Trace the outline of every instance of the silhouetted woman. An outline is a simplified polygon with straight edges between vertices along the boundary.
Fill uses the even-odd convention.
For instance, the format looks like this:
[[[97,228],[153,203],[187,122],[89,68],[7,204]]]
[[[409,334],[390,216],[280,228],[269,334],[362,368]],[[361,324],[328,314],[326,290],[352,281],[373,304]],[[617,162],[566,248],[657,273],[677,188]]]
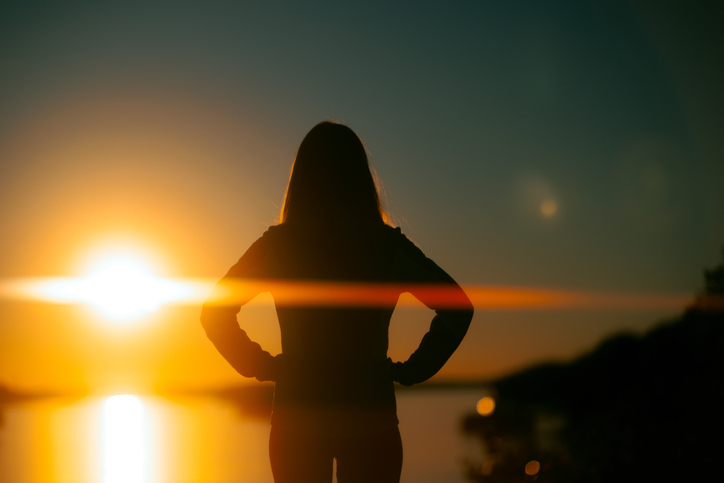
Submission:
[[[218,350],[241,375],[264,381],[276,381],[269,449],[275,483],[315,483],[332,481],[333,459],[337,460],[337,478],[340,483],[363,482],[374,483],[398,482],[401,474],[402,453],[393,382],[408,385],[423,382],[437,373],[459,345],[471,321],[473,308],[460,286],[387,220],[363,144],[352,130],[342,124],[323,122],[314,127],[301,142],[293,165],[283,205],[280,224],[269,228],[227,273],[201,311],[201,323]],[[404,362],[392,362],[387,356],[389,322],[400,293],[408,291],[437,313],[416,351]],[[253,342],[239,326],[236,317],[241,306],[262,291],[270,291],[275,300],[281,333],[282,353],[274,357]],[[215,303],[227,285],[242,281],[247,284],[231,304]]]

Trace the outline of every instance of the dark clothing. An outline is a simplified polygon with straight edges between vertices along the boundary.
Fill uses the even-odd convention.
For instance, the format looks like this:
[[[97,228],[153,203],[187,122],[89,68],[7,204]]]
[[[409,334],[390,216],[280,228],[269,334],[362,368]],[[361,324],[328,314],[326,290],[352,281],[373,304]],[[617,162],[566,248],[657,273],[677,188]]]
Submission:
[[[360,227],[351,225],[315,226],[285,223],[271,228],[252,245],[220,282],[241,279],[258,281],[260,286],[231,306],[204,304],[201,319],[208,336],[222,354],[241,375],[276,382],[272,427],[302,435],[336,437],[378,433],[394,428],[397,422],[393,381],[408,385],[421,382],[431,377],[443,366],[464,337],[472,317],[472,305],[457,284],[397,229],[382,225]],[[310,305],[285,298],[279,284],[269,283],[268,289],[274,297],[281,331],[282,353],[274,357],[250,340],[237,323],[236,315],[241,305],[263,291],[267,281],[302,282],[331,282],[338,286],[351,283],[389,287],[375,303]],[[394,363],[387,358],[389,321],[401,292],[410,292],[437,313],[417,350],[407,361]],[[442,285],[452,293],[456,303],[443,305],[421,289],[427,284]]]
[[[337,459],[337,481],[345,483],[399,483],[402,465],[402,446],[399,429],[395,426],[388,430],[359,437],[333,437],[301,435],[272,427],[269,443],[270,462],[275,483],[318,483],[332,480],[333,459]]]

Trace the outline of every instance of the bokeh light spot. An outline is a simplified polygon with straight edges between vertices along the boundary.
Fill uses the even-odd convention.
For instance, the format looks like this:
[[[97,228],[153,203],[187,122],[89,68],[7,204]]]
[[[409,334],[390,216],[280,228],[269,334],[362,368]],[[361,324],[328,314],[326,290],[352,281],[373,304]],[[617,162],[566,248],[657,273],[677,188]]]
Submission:
[[[480,415],[485,416],[489,416],[494,412],[495,406],[495,399],[489,396],[485,396],[479,400],[476,406],[477,411]]]
[[[538,461],[532,460],[527,463],[525,467],[525,473],[528,475],[536,475],[540,470],[540,464]]]
[[[543,216],[549,218],[553,216],[557,213],[558,209],[558,205],[553,199],[547,199],[542,202],[540,206],[540,210]]]

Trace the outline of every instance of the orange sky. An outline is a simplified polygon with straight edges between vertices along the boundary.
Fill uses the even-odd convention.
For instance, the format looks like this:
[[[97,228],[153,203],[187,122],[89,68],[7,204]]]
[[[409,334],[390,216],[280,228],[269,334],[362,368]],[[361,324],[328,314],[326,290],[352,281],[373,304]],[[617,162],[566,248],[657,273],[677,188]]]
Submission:
[[[166,388],[219,386],[247,382],[231,369],[206,339],[198,322],[199,302],[163,306],[156,312],[119,321],[89,306],[6,298],[2,306],[7,317],[6,323],[15,330],[6,331],[8,343],[1,353],[2,380],[16,388],[92,391],[106,393],[149,391]],[[560,336],[571,331],[570,320],[594,309],[600,313],[599,318],[621,319],[622,314],[646,314],[675,311],[688,301],[686,297],[636,296],[503,287],[467,287],[468,292],[477,307],[477,314],[467,339],[439,376],[450,378],[486,378],[539,359],[574,356],[578,347],[569,338],[596,340],[601,334],[589,330],[599,324],[582,324],[567,338]],[[402,361],[415,349],[433,314],[411,296],[403,295],[391,323],[390,356]],[[250,336],[273,354],[281,352],[279,334],[272,298],[267,294],[263,294],[240,311],[239,320]],[[336,303],[357,302],[355,294],[346,295],[334,286],[331,293]],[[306,292],[319,293],[320,286],[301,288]],[[369,303],[375,302],[365,295]]]
[[[286,8],[206,5],[187,9],[62,5],[50,2],[38,11],[18,1],[0,15],[1,88],[0,93],[0,284],[23,277],[82,276],[108,253],[126,250],[139,254],[158,276],[218,279],[277,217],[294,152],[309,128],[325,118],[342,119],[360,135],[384,184],[394,220],[434,260],[463,285],[653,296],[650,305],[631,307],[621,301],[568,308],[478,309],[468,336],[439,377],[492,377],[541,360],[573,357],[618,330],[640,332],[677,313],[701,289],[702,269],[715,265],[724,235],[722,88],[720,8],[683,4],[665,9],[634,2],[532,4],[524,10],[503,2],[495,9],[478,2],[447,8],[420,4],[412,18],[404,4],[338,5],[332,10],[291,4]],[[0,299],[0,384],[23,389],[79,387],[106,392],[124,387],[199,386],[241,382],[205,338],[198,321],[199,306],[167,306],[128,325],[112,324],[87,307]],[[432,315],[425,309],[406,307],[393,318],[390,356],[401,360],[415,348]],[[241,324],[271,352],[280,350],[273,307],[263,303],[242,310]]]
[[[5,274],[19,276],[82,275],[107,253],[126,249],[140,254],[159,275],[221,275],[275,216],[294,146],[289,145],[276,168],[278,180],[271,194],[261,189],[253,180],[259,168],[251,163],[247,179],[227,179],[223,170],[209,170],[203,158],[235,156],[235,146],[217,142],[218,131],[246,129],[239,117],[224,118],[221,112],[208,112],[192,103],[173,108],[159,103],[160,117],[129,128],[122,116],[128,106],[121,102],[90,100],[87,106],[62,107],[45,119],[29,124],[8,148],[25,168],[20,168],[15,189],[43,194],[18,205],[6,222],[24,234],[14,245],[13,256],[5,261]],[[16,389],[74,389],[107,392],[151,390],[157,387],[217,386],[244,382],[212,348],[198,322],[198,306],[167,307],[126,325],[113,324],[86,307],[0,300],[4,320],[0,345],[0,382]],[[581,311],[478,311],[466,341],[439,377],[491,377],[541,359],[572,357],[615,329],[647,327],[663,314],[676,313],[670,307],[651,311],[624,311],[611,318],[611,311],[586,314],[586,322],[580,320]],[[432,315],[422,308],[406,308],[396,313],[391,330],[391,357],[402,360],[415,349]],[[243,327],[273,354],[280,350],[274,313],[268,303],[242,310]],[[173,118],[179,108],[185,118],[201,119],[194,126],[197,138],[187,138],[185,128],[175,126]],[[460,273],[465,261],[432,255],[453,274]],[[63,163],[62,179],[43,165]],[[198,185],[215,186],[213,196],[198,192]],[[245,143],[244,149],[251,159],[258,147]],[[87,112],[94,123],[86,123],[76,110]]]
[[[275,218],[295,146],[291,140],[281,146],[265,138],[260,129],[218,107],[191,100],[179,102],[126,93],[108,97],[89,96],[78,104],[59,105],[22,126],[3,151],[18,162],[14,185],[4,196],[23,200],[7,212],[6,227],[21,235],[9,240],[13,256],[4,260],[5,278],[34,276],[82,276],[107,254],[126,251],[137,254],[160,276],[221,276]],[[184,386],[210,386],[243,382],[213,349],[198,323],[199,306],[164,307],[158,312],[126,325],[114,325],[86,307],[0,300],[4,320],[0,342],[0,382],[21,390],[78,388],[104,392]],[[665,315],[675,314],[678,308],[668,305],[643,310],[576,310],[478,311],[466,340],[439,377],[491,377],[539,360],[571,357],[594,344],[604,335],[620,329],[641,330]],[[391,331],[391,357],[402,360],[415,349],[432,315],[422,308],[408,308],[396,312]],[[240,319],[245,329],[273,354],[280,350],[274,310],[267,303],[243,309]],[[464,253],[458,249],[447,253],[434,245],[427,253],[462,282],[471,282]],[[219,160],[246,164],[245,178],[229,177]],[[154,114],[141,120],[126,118],[138,105]],[[258,178],[274,180],[272,185],[256,182]],[[259,163],[261,157],[276,162]],[[468,241],[451,239],[453,245]],[[243,143],[234,135],[243,133]]]

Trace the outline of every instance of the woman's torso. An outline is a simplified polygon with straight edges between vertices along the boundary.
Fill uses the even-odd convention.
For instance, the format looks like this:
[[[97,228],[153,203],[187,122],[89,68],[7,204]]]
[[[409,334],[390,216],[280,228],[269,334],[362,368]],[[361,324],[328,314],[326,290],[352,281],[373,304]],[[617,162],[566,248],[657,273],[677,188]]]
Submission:
[[[354,301],[354,293],[343,290],[361,284],[390,286],[394,262],[402,237],[399,230],[383,225],[365,228],[350,226],[333,229],[321,226],[313,227],[284,224],[271,228],[267,233],[265,272],[268,277],[282,283],[272,286],[271,292],[275,299],[282,338],[283,369],[276,385],[272,424],[299,432],[319,434],[355,434],[384,429],[397,423],[393,383],[387,358],[389,322],[399,295],[394,290],[380,293],[379,299]],[[335,301],[309,305],[304,300],[288,301],[283,294],[289,283],[314,283],[316,291],[336,295]]]

